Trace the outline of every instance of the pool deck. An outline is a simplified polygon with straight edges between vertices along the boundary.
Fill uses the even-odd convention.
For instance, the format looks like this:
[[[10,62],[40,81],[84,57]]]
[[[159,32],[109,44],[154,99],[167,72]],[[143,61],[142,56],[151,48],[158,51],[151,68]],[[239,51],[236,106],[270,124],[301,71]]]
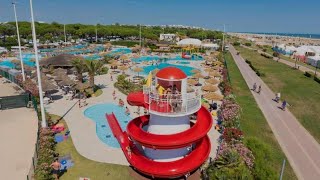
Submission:
[[[113,77],[114,81],[110,81],[110,73],[95,77],[95,83],[103,88],[103,94],[98,97],[91,98],[87,99],[88,106],[79,108],[77,100],[68,101],[64,99],[57,100],[53,103],[46,106],[46,110],[50,113],[58,115],[63,116],[66,121],[71,132],[72,139],[75,147],[80,154],[88,159],[100,162],[124,165],[129,165],[121,149],[119,148],[113,148],[107,145],[101,141],[98,137],[96,133],[96,123],[92,120],[84,116],[84,111],[89,107],[96,104],[103,103],[113,103],[118,104],[118,98],[124,99],[126,107],[127,105],[129,109],[133,118],[137,116],[136,112],[137,108],[132,106],[128,105],[126,101],[126,95],[123,94],[114,88],[113,84],[116,80],[116,76]],[[218,144],[217,140],[220,135],[214,128],[213,126],[208,134],[211,140],[211,150],[210,157],[215,157]],[[199,62],[191,62],[190,66],[201,69]],[[117,99],[113,101],[112,93],[114,89],[116,90]],[[129,69],[127,74],[134,75]],[[200,83],[204,84],[202,79]],[[141,107],[141,115],[143,111]]]

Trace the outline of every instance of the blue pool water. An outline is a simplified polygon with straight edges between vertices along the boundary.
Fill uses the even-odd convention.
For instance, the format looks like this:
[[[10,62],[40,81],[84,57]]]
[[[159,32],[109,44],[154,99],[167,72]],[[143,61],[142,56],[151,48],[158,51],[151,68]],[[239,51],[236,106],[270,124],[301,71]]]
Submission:
[[[142,56],[138,58],[132,58],[132,61],[135,62],[141,62],[146,61],[159,60],[159,57],[157,56]]]
[[[13,68],[16,66],[14,64],[9,61],[2,61],[1,63],[0,61],[0,66],[4,66],[9,68]]]
[[[190,64],[190,62],[183,61],[181,62],[177,62],[180,64]]]
[[[112,132],[107,121],[106,116],[105,118],[106,113],[114,113],[122,129],[125,130],[128,122],[132,119],[131,117],[126,115],[125,112],[125,108],[119,106],[111,103],[106,103],[108,104],[100,104],[94,105],[88,108],[84,111],[84,115],[92,120],[96,123],[96,133],[100,140],[109,146],[116,148],[120,148],[120,146],[117,141],[114,137]]]
[[[162,69],[170,66],[172,67],[176,67],[180,69],[188,76],[190,76],[194,74],[194,73],[191,72],[194,68],[187,66],[178,65],[165,63],[161,63],[157,65],[145,66],[143,68],[144,71],[142,72],[146,75],[150,73],[149,72],[157,68],[160,69]]]
[[[112,50],[110,54],[120,53],[127,54],[132,53],[132,50],[129,48],[116,48]]]
[[[182,60],[184,61],[188,59],[183,59],[180,55],[175,57],[169,57],[171,58],[167,57],[151,56],[142,56],[138,58],[134,58],[132,59],[134,63],[135,62],[140,62],[147,61],[158,60],[162,58],[164,58],[168,60],[182,61]],[[195,60],[194,61],[198,60],[202,60],[204,59],[200,56],[192,56],[191,60]]]
[[[96,54],[95,54],[91,56],[85,56],[84,58],[87,60],[97,60],[102,58],[102,57]]]

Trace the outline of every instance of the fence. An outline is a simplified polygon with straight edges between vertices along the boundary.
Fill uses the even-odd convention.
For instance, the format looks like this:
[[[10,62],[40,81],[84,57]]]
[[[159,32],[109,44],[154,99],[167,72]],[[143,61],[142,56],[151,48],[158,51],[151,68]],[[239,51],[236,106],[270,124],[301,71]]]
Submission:
[[[0,108],[1,110],[8,109],[18,108],[23,107],[27,107],[29,99],[29,95],[27,94],[24,94],[20,95],[10,96],[0,97]]]
[[[35,98],[34,97],[30,98],[32,99],[33,106],[37,114],[38,120],[38,124],[37,137],[35,145],[35,149],[34,154],[32,158],[32,163],[31,163],[29,171],[27,175],[27,180],[33,180],[34,178],[35,170],[37,165],[38,159],[39,137],[41,125],[40,122],[41,114],[38,108],[37,102]]]

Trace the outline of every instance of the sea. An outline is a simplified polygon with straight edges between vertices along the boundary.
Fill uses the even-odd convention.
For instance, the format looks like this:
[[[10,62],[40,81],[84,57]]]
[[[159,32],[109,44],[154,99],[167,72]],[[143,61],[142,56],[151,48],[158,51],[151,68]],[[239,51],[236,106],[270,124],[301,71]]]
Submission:
[[[298,33],[271,33],[255,32],[242,32],[244,33],[253,34],[257,34],[272,35],[282,36],[295,37],[305,38],[320,39],[320,34],[314,34]]]

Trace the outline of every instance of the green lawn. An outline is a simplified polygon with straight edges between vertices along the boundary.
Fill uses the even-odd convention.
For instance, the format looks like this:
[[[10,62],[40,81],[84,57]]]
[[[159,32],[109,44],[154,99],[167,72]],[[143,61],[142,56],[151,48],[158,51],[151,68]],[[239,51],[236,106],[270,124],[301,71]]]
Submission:
[[[91,178],[91,180],[119,180],[132,179],[129,173],[130,168],[127,166],[116,165],[112,164],[102,163],[90,160],[80,155],[75,148],[72,141],[70,136],[67,140],[57,144],[56,148],[56,152],[61,156],[65,155],[70,154],[74,162],[74,166],[72,167],[65,173],[59,178],[62,180],[76,180],[80,177],[86,177]],[[59,116],[51,115],[55,119],[59,119]],[[65,128],[67,126],[64,120],[60,121],[65,124]],[[87,145],[90,146],[90,144]],[[108,156],[108,154],[105,155]],[[72,131],[71,134],[72,136]]]
[[[241,120],[241,128],[244,132],[245,136],[245,142],[249,148],[254,152],[255,158],[256,173],[260,179],[269,179],[278,178],[279,174],[282,164],[282,162],[285,157],[270,128],[267,122],[260,109],[256,103],[247,85],[234,61],[230,53],[227,53],[226,58],[230,79],[234,94],[236,95],[236,99],[242,109]],[[289,163],[287,163],[285,169],[284,179],[297,179]],[[270,170],[273,176],[267,175],[266,168]]]
[[[275,92],[281,92],[282,99],[286,99],[290,106],[289,109],[296,117],[300,122],[315,138],[320,143],[320,115],[319,117],[320,108],[319,104],[320,100],[320,84],[313,80],[313,78],[309,78],[305,77],[301,71],[292,69],[288,66],[284,64],[264,58],[256,52],[242,47],[236,47],[237,50],[241,52],[242,57],[251,61],[254,67],[258,68],[261,72],[267,75],[261,79]]]

